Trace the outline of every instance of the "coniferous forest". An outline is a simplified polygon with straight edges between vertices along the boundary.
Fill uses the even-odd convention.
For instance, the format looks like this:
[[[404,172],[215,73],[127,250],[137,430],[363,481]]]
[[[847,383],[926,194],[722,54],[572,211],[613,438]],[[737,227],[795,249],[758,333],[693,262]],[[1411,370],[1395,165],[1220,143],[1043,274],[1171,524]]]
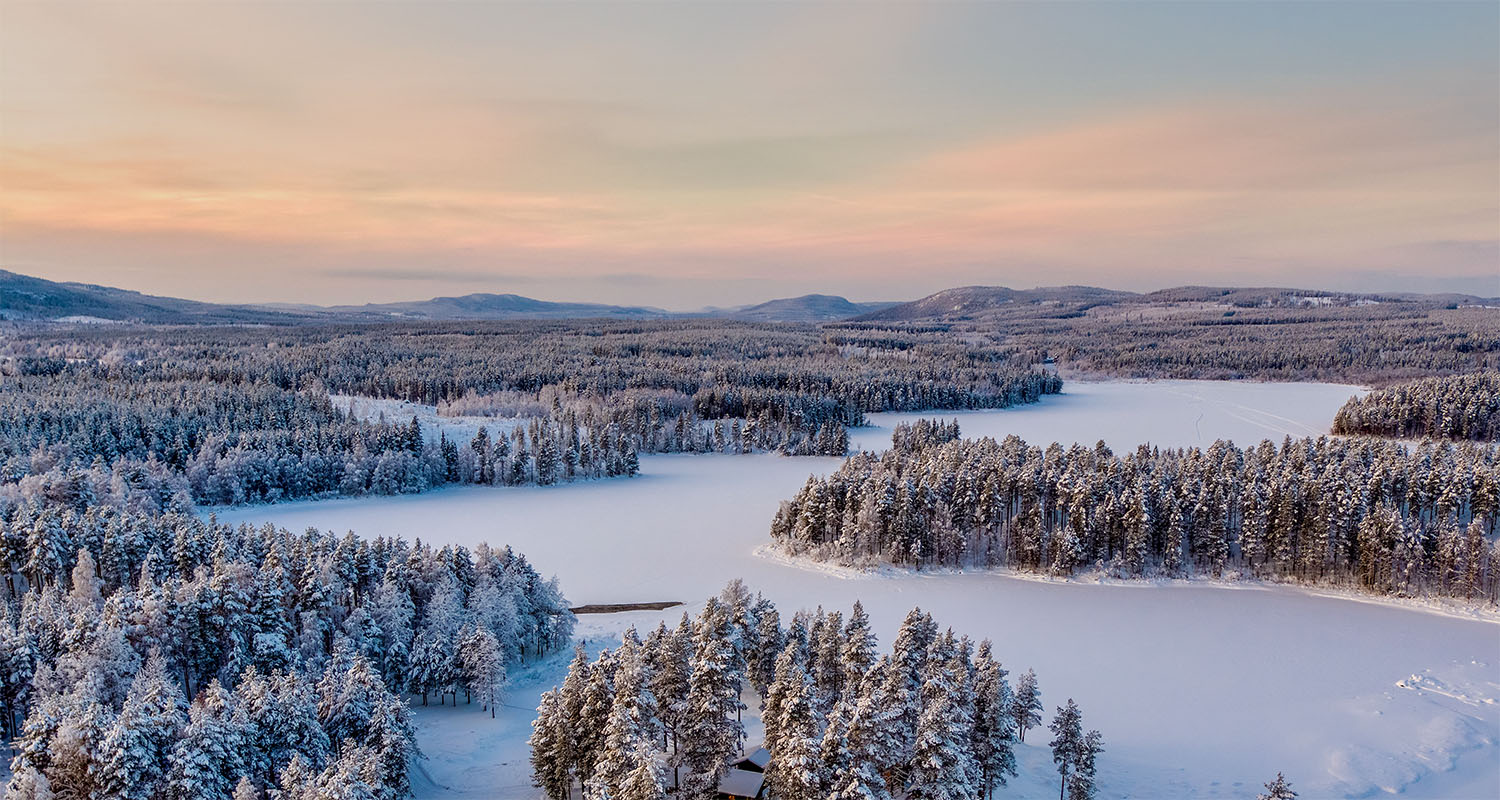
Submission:
[[[1061,382],[1013,352],[918,333],[865,345],[834,344],[814,329],[733,323],[550,323],[261,330],[233,328],[121,331],[32,332],[0,344],[0,400],[8,411],[0,421],[0,493],[21,499],[40,496],[85,509],[92,500],[158,510],[315,496],[407,493],[449,483],[542,484],[635,473],[638,452],[753,452],[841,455],[848,449],[845,426],[861,424],[866,411],[1006,407],[1059,391]],[[450,414],[522,413],[525,424],[458,442],[425,434],[414,420],[358,420],[333,405],[329,392],[426,403]]]
[[[280,800],[322,800],[353,797],[392,800],[409,796],[411,761],[418,756],[406,694],[482,703],[494,709],[508,666],[543,657],[570,641],[574,620],[556,584],[541,578],[523,556],[508,549],[433,547],[396,540],[220,525],[177,514],[155,516],[98,505],[81,514],[59,507],[22,507],[4,526],[5,553],[15,572],[5,580],[0,641],[0,727],[15,749],[6,797],[21,800],[74,797],[187,800],[268,796]]]
[[[1016,438],[963,440],[955,424],[924,422],[896,429],[892,448],[882,454],[858,453],[827,478],[812,477],[795,497],[782,505],[771,524],[771,539],[791,553],[852,564],[887,563],[912,567],[1006,567],[1065,576],[1093,568],[1123,577],[1203,575],[1221,576],[1234,571],[1271,579],[1355,586],[1379,594],[1496,600],[1500,571],[1500,546],[1491,543],[1500,513],[1500,448],[1488,445],[1425,442],[1413,447],[1376,439],[1306,438],[1243,448],[1221,441],[1206,449],[1166,450],[1144,446],[1120,456],[1103,446],[1034,446]]]
[[[735,580],[693,620],[685,614],[674,630],[663,623],[643,638],[631,627],[615,650],[604,649],[593,661],[580,645],[562,685],[542,697],[530,742],[536,779],[549,798],[564,800],[580,789],[583,796],[649,800],[667,797],[711,798],[745,744],[745,700],[757,703],[764,730],[766,796],[788,800],[911,798],[989,798],[1018,772],[1013,747],[1044,719],[1036,673],[1020,674],[1014,690],[988,639],[977,644],[914,608],[905,618],[889,653],[880,652],[866,612],[856,602],[846,622],[841,611],[796,612],[784,626],[776,606]],[[1064,798],[1086,800],[1095,797],[1095,756],[1104,749],[1098,731],[1083,732],[1081,712],[1070,698],[1052,721],[1052,749]]]
[[[1486,441],[1500,441],[1500,372],[1480,373],[1421,379],[1376,390],[1362,397],[1352,398],[1335,416],[1332,430],[1334,434]]]

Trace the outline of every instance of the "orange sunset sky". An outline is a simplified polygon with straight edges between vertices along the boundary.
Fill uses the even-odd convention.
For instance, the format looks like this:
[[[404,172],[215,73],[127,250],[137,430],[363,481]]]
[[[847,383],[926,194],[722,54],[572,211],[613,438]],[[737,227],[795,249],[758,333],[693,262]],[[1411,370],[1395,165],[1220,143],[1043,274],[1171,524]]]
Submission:
[[[0,1],[0,268],[213,301],[367,302],[484,291],[684,309],[820,291],[862,300],[910,298],[951,286],[1087,284],[1142,290],[1189,283],[1500,294],[1500,7],[1497,3],[548,3],[77,3]]]

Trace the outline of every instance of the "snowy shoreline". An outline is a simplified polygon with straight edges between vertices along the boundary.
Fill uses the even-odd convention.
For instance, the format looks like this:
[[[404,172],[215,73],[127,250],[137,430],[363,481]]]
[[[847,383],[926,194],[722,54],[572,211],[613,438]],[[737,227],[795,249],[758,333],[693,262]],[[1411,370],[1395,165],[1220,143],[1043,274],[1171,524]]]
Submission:
[[[1205,576],[1132,578],[1113,577],[1100,570],[1082,571],[1070,576],[1055,576],[1002,567],[988,568],[957,568],[937,567],[918,569],[884,564],[865,566],[842,564],[788,553],[775,544],[769,543],[756,548],[751,552],[758,558],[796,568],[846,580],[897,580],[927,576],[983,575],[1045,584],[1066,585],[1093,585],[1140,589],[1187,587],[1204,587],[1227,590],[1256,591],[1287,591],[1307,596],[1364,603],[1421,612],[1455,619],[1485,622],[1500,625],[1500,607],[1484,602],[1469,603],[1445,598],[1418,598],[1371,594],[1347,587],[1310,585],[1270,580],[1248,576],[1230,578]]]

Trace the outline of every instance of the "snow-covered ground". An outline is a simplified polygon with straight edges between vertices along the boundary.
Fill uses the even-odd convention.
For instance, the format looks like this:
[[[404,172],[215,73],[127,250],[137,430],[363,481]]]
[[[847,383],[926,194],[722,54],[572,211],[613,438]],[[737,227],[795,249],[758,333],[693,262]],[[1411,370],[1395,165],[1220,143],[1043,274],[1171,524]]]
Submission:
[[[886,645],[907,609],[919,605],[956,630],[995,640],[997,654],[1013,671],[1036,667],[1049,710],[1071,696],[1106,739],[1099,765],[1102,797],[1246,798],[1283,770],[1305,799],[1329,797],[1500,798],[1500,624],[1323,596],[1289,588],[1186,584],[1130,585],[1025,580],[998,574],[870,575],[809,567],[756,554],[778,502],[794,492],[810,472],[830,472],[839,459],[677,455],[644,457],[640,477],[551,487],[449,489],[418,496],[300,503],[220,510],[220,519],[418,537],[432,542],[511,543],[546,573],[557,573],[573,603],[682,600],[691,612],[730,578],[741,577],[787,611],[818,606],[845,608],[862,599]],[[1355,387],[1284,384],[1212,384],[1181,382],[1068,384],[1066,395],[1021,409],[956,414],[966,436],[1017,434],[1033,442],[1105,440],[1118,451],[1144,440],[1171,446],[1203,444],[1221,436],[1241,443],[1323,431]],[[475,707],[418,709],[419,740],[428,758],[417,786],[421,797],[533,798],[525,742],[537,696],[560,679],[568,654],[514,671],[510,694],[496,721]],[[594,648],[612,645],[627,623],[643,628],[680,617],[680,609],[582,618],[578,633]],[[1008,796],[1047,798],[1057,788],[1041,734],[1020,753],[1023,772]],[[875,415],[876,429],[859,433],[856,443],[874,450],[903,415]]]
[[[959,418],[962,436],[969,438],[989,436],[1000,440],[1011,433],[1043,447],[1052,442],[1092,444],[1101,439],[1122,455],[1143,442],[1165,447],[1207,446],[1223,437],[1246,447],[1267,438],[1279,443],[1284,436],[1315,436],[1328,433],[1335,412],[1352,396],[1365,394],[1367,389],[1340,384],[1188,381],[1177,380],[1145,382],[1066,382],[1062,395],[1045,397],[1041,402],[999,410],[942,414],[930,412],[871,415],[873,425],[851,431],[851,447],[879,451],[889,447],[891,427],[900,422],[920,418]]]
[[[426,439],[435,441],[442,435],[456,442],[463,443],[473,439],[480,427],[485,427],[492,437],[499,433],[509,433],[516,425],[526,423],[527,419],[508,417],[461,416],[440,416],[435,406],[418,404],[400,400],[336,394],[329,396],[335,407],[353,414],[356,418],[373,422],[381,419],[393,423],[407,423],[414,417],[418,419]]]

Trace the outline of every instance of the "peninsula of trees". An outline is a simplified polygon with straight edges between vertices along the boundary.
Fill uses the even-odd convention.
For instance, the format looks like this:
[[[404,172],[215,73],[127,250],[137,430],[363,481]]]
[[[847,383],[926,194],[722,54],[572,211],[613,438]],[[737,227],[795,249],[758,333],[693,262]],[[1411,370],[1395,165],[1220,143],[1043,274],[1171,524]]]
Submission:
[[[1166,450],[1144,446],[1120,457],[1103,445],[1034,447],[1016,438],[959,440],[956,424],[924,423],[896,430],[893,447],[881,455],[859,453],[827,477],[811,477],[794,498],[782,504],[771,525],[771,539],[789,553],[850,564],[887,563],[912,567],[1004,567],[1062,575],[1095,568],[1120,576],[1222,575],[1235,570],[1270,579],[1357,586],[1373,593],[1496,600],[1500,577],[1500,548],[1491,542],[1500,510],[1500,446],[1426,442],[1414,447],[1377,439],[1308,438],[1241,449],[1222,440],[1206,449]]]
[[[868,617],[857,602],[846,621],[840,611],[794,614],[784,627],[775,605],[735,580],[693,620],[685,614],[674,631],[663,623],[643,640],[632,627],[617,648],[591,660],[581,645],[562,685],[542,696],[531,742],[536,781],[550,799],[565,800],[579,787],[584,797],[653,800],[675,797],[710,800],[745,745],[745,699],[758,703],[769,760],[764,773],[768,796],[783,800],[889,800],[893,798],[991,798],[1017,771],[1013,746],[1043,719],[1035,672],[1021,674],[1014,692],[989,640],[977,643],[940,628],[931,616],[916,608],[906,616],[889,653],[880,654]],[[1089,800],[1095,796],[1095,758],[1103,748],[1099,732],[1083,730],[1081,712],[1070,699],[1051,722],[1053,758],[1060,775],[1059,790],[1067,800]]]
[[[1471,374],[1421,379],[1376,390],[1362,397],[1351,398],[1336,414],[1332,428],[1333,434],[1366,435],[1401,438],[1429,438],[1500,442],[1500,371]]]

